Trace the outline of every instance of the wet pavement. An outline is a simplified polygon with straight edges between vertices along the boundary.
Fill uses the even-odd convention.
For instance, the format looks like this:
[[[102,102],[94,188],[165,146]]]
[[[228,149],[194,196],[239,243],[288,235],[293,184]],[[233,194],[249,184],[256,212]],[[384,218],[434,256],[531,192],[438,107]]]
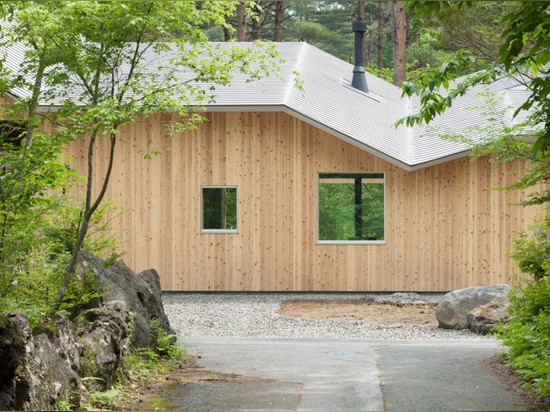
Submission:
[[[166,410],[233,411],[242,410],[265,411],[395,411],[508,410],[528,410],[528,405],[513,391],[509,390],[487,365],[487,359],[503,350],[492,339],[444,341],[369,341],[349,339],[320,339],[202,338],[192,337],[184,341],[190,353],[197,355],[198,366],[205,371],[201,380],[187,379],[174,383],[161,394],[162,407]],[[149,400],[149,407],[153,407],[158,400]]]

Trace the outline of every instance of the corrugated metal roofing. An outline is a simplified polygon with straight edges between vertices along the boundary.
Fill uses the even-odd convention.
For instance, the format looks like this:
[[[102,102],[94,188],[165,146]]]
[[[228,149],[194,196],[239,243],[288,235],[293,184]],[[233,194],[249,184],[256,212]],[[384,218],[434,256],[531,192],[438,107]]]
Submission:
[[[259,81],[247,82],[246,76],[236,73],[229,87],[215,87],[215,100],[206,106],[209,111],[255,111],[266,110],[287,112],[364,150],[407,170],[414,170],[464,155],[469,151],[467,146],[437,137],[439,133],[459,133],[475,125],[480,125],[487,121],[480,108],[472,109],[483,104],[484,99],[478,95],[484,90],[484,86],[478,86],[454,102],[452,107],[427,127],[423,125],[410,128],[405,126],[395,127],[396,121],[416,111],[418,100],[402,98],[399,88],[371,74],[366,73],[369,90],[367,94],[350,87],[353,66],[309,44],[301,43],[275,43],[284,61],[281,70],[284,81],[273,75]],[[529,92],[518,86],[513,80],[504,78],[490,85],[491,92],[502,94],[504,98],[498,103],[502,108],[511,107],[505,122],[511,123],[513,110],[523,103]],[[24,52],[20,46],[8,50],[7,66],[16,72]],[[162,55],[153,54],[149,56],[151,67],[169,61],[169,52]],[[293,71],[298,71],[303,82],[303,92],[293,87]],[[216,43],[215,48],[235,47],[236,43]],[[13,90],[13,95],[24,96],[28,94],[25,90]],[[59,105],[59,101],[43,102],[43,106]],[[76,101],[80,100],[77,92],[70,96]],[[181,73],[182,77],[187,78],[191,73]]]

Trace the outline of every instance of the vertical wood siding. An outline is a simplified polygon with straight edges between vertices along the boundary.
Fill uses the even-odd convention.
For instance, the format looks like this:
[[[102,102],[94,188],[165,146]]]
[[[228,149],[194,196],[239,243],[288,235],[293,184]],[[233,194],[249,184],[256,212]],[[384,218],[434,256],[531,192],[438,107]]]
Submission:
[[[465,158],[409,173],[288,115],[280,113],[208,113],[208,121],[198,129],[170,139],[171,150],[149,160],[143,159],[143,152],[160,149],[162,145],[163,122],[171,118],[168,114],[137,122],[124,129],[116,150],[116,162],[108,196],[130,210],[114,222],[122,231],[126,263],[137,271],[152,267],[159,271],[164,291],[445,291],[468,286],[507,282],[516,270],[506,254],[516,233],[531,223],[538,209],[509,205],[522,197],[518,191],[495,191],[488,189],[511,182],[513,166],[505,165],[494,170],[486,158],[472,161]],[[386,242],[382,245],[349,245],[317,244],[317,173],[322,172],[362,172],[385,172],[386,188]],[[238,234],[200,233],[200,185],[238,185]],[[86,171],[84,145],[80,142],[69,149],[79,170]],[[106,160],[106,144],[97,154]],[[101,175],[105,165],[99,161],[97,173]]]

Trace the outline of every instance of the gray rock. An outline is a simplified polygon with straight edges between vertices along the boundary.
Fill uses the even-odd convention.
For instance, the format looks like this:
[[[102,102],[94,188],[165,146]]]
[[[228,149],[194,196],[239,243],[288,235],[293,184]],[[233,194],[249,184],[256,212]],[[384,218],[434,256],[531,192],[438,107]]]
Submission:
[[[467,317],[468,313],[475,308],[486,304],[494,299],[504,299],[509,287],[505,284],[476,287],[471,287],[453,291],[445,295],[438,304],[436,311],[436,317],[439,323],[439,328],[450,329],[466,329],[469,327]]]
[[[81,252],[76,274],[78,280],[92,285],[100,296],[75,309],[72,314],[73,324],[63,316],[56,316],[41,323],[31,333],[26,316],[16,313],[0,314],[0,406],[0,410],[59,410],[63,400],[78,409],[82,400],[89,397],[89,390],[104,390],[110,387],[115,379],[123,373],[123,359],[131,344],[137,347],[155,347],[157,330],[149,328],[151,320],[156,318],[158,326],[168,333],[173,334],[161,300],[160,281],[157,271],[149,270],[136,275],[121,261],[110,265],[92,254]],[[84,380],[89,389],[83,385]]]
[[[79,366],[78,348],[74,340],[70,324],[64,316],[57,316],[52,319],[47,319],[34,329],[31,337],[26,316],[19,314],[9,313],[0,316],[0,342],[2,361],[9,367],[4,367],[1,373],[0,402],[0,410],[59,410],[60,401],[65,400],[74,405],[79,405],[81,396],[87,392],[81,384],[78,374]]]
[[[121,303],[111,302],[100,308],[90,309],[82,313],[75,319],[76,333],[76,339],[79,345],[81,366],[80,376],[90,378],[85,381],[86,387],[91,391],[105,391],[113,384],[116,377],[122,377],[124,356],[129,353],[129,328],[130,316]]]
[[[19,313],[8,313],[6,314],[0,314],[0,358],[2,361],[2,366],[0,369],[0,410],[6,410],[21,409],[23,401],[21,397],[16,394],[24,392],[20,390],[22,384],[17,378],[17,370],[21,363],[25,362],[26,352],[26,348],[31,336],[26,317]]]
[[[82,278],[92,274],[99,280],[98,291],[103,297],[94,300],[80,309],[80,311],[96,307],[100,307],[104,304],[111,302],[119,302],[127,312],[132,313],[133,319],[133,333],[131,337],[132,345],[138,347],[152,347],[155,343],[155,336],[151,336],[150,323],[151,319],[157,319],[160,327],[170,334],[174,333],[166,316],[161,298],[160,278],[157,272],[153,269],[137,274],[127,267],[125,263],[121,260],[109,265],[97,256],[84,251],[80,253],[77,271],[77,276]]]
[[[485,335],[492,332],[495,326],[502,323],[510,317],[507,308],[509,306],[509,302],[504,299],[494,299],[488,303],[474,309],[468,313],[467,318],[469,329],[478,334]]]

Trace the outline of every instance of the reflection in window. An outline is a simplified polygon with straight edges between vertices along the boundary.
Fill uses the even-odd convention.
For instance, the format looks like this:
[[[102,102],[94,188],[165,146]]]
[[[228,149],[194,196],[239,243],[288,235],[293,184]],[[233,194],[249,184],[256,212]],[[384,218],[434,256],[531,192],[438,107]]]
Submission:
[[[213,186],[211,187],[202,187],[201,201],[201,221],[202,223],[201,230],[206,232],[210,231],[215,232],[222,232],[237,233],[237,187],[227,187]]]
[[[384,241],[385,212],[384,203],[384,173],[319,173],[319,203],[318,208],[319,230],[319,241],[366,242]]]

